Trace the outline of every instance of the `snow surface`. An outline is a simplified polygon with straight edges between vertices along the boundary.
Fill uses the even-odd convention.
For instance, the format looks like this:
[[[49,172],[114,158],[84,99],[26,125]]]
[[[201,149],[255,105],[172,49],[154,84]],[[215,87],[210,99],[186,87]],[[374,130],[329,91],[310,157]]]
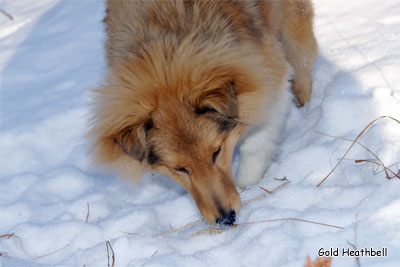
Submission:
[[[297,221],[279,221],[245,225],[212,234],[205,231],[192,235],[211,226],[204,222],[164,235],[159,234],[202,218],[193,200],[181,187],[165,177],[149,174],[136,186],[87,166],[85,134],[90,89],[100,82],[105,70],[104,52],[102,48],[104,37],[101,21],[104,15],[104,1],[39,0],[2,0],[0,7],[14,17],[13,22],[0,13],[0,83],[1,87],[0,176],[0,235],[15,233],[11,238],[0,237],[0,266],[17,266],[63,265],[72,266],[105,266],[108,261],[106,241],[113,247],[116,266],[139,265],[160,266],[302,266],[308,254],[315,259],[319,249],[332,247],[347,248],[355,241],[355,213],[359,213],[357,225],[357,247],[388,248],[388,258],[360,257],[361,266],[399,266],[400,258],[400,179],[387,180],[383,172],[374,174],[374,164],[345,160],[320,188],[315,187],[334,166],[351,143],[340,138],[353,139],[372,120],[385,114],[400,119],[400,3],[396,0],[335,0],[315,0],[316,12],[315,29],[321,52],[313,70],[314,88],[311,102],[301,109],[292,105],[274,162],[259,185],[271,190],[284,182],[272,179],[286,177],[292,181],[272,194],[243,206],[238,218],[239,223],[291,217],[345,227],[340,229]],[[359,140],[396,171],[400,168],[400,125],[388,119],[382,119],[372,126]],[[352,159],[369,159],[374,157],[358,144],[345,158]],[[241,193],[242,202],[265,192],[254,186]],[[333,266],[354,266],[356,259],[349,257],[333,258]],[[322,136],[317,131],[339,137]],[[233,162],[237,169],[238,155]],[[88,204],[90,212],[86,223]]]

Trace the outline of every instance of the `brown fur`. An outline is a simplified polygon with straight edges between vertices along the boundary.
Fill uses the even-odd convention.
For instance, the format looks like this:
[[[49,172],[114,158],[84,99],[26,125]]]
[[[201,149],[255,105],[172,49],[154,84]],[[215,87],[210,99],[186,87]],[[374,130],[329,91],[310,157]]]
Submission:
[[[300,106],[309,99],[311,92],[310,70],[316,55],[316,44],[312,29],[312,7],[310,1],[295,0],[273,1],[202,1],[198,0],[150,1],[108,0],[107,14],[104,20],[108,37],[106,48],[109,71],[104,85],[94,90],[94,99],[92,124],[89,136],[92,141],[92,153],[96,162],[107,165],[119,171],[126,177],[141,177],[143,170],[152,169],[169,176],[191,193],[204,217],[212,224],[223,213],[232,210],[239,211],[240,200],[231,175],[231,163],[234,147],[246,128],[263,120],[265,107],[275,102],[285,84],[288,73],[286,60],[292,65],[295,73],[293,87]],[[219,148],[219,153],[214,163],[213,159]]]

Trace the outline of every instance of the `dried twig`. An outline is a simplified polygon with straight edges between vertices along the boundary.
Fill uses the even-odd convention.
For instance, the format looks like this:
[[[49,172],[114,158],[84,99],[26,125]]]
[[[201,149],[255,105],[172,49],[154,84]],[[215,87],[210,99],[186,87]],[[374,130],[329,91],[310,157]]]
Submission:
[[[333,173],[343,160],[349,152],[357,142],[360,137],[365,133],[367,129],[377,121],[384,118],[388,118],[400,124],[400,121],[390,116],[382,116],[372,121],[366,126],[364,128],[358,135],[354,140],[350,146],[343,155],[335,166],[321,181],[317,186],[318,187]]]
[[[382,168],[386,175],[386,178],[390,180],[391,179],[396,177],[396,178],[400,179],[400,170],[396,173],[389,168],[384,165],[383,162],[378,159],[364,159],[360,160],[360,159],[358,160],[354,160],[356,164],[357,163],[362,163],[366,162],[375,164]]]
[[[112,247],[109,241],[106,241],[107,254],[108,258],[108,267],[114,267],[115,265],[115,255]],[[110,266],[110,263],[110,250],[112,254],[111,253],[112,262]]]
[[[156,250],[151,256],[151,257],[155,256],[158,252],[160,250]]]
[[[369,148],[358,141],[351,139],[331,135],[317,131],[314,131],[317,133],[326,136],[336,138],[347,141],[354,142],[361,146],[376,158],[374,159],[358,160],[354,160],[356,164],[357,163],[367,162],[376,164],[377,166],[382,168],[386,175],[386,178],[389,179],[396,177],[400,179],[400,170],[398,170],[398,173],[393,172],[390,168],[398,163],[398,162],[387,167],[379,157],[370,149]],[[376,174],[380,173],[378,172],[379,173],[374,173]]]
[[[260,189],[268,193],[268,194],[272,194],[272,192],[264,188],[265,187],[258,186]]]
[[[312,221],[302,219],[294,218],[279,218],[281,219],[276,219],[266,220],[251,222],[246,222],[237,224],[233,224],[230,228],[216,228],[212,227],[198,231],[192,234],[191,236],[196,236],[204,234],[217,234],[221,233],[226,230],[240,226],[242,226],[252,224],[265,223],[283,221],[296,221],[314,224],[330,227],[340,229],[344,229],[344,227],[329,224]]]
[[[399,164],[399,162],[396,162],[386,167],[390,169],[391,168],[394,166],[397,166],[395,165]],[[383,169],[379,171],[376,170],[374,173],[376,175],[380,173],[385,171],[385,169]],[[400,175],[400,169],[398,169],[398,171],[397,175]]]
[[[264,197],[273,193],[291,182],[292,181],[288,180],[286,182],[278,186],[272,190],[267,190],[266,193],[260,195],[256,197],[246,201],[242,202],[242,206],[247,205],[259,199],[264,198]],[[262,187],[261,189],[263,189],[265,191]]]
[[[222,232],[227,229],[229,228],[215,228],[211,227],[206,229],[200,230],[190,235],[193,237],[193,236],[197,236],[205,234],[218,234]]]
[[[272,178],[278,181],[287,181],[288,180],[286,176],[282,177],[284,178],[274,178],[276,177]]]
[[[357,250],[357,232],[358,216],[358,212],[356,212],[355,217],[355,223],[354,236],[354,240],[355,250]],[[356,257],[356,263],[358,267],[360,267],[360,261],[359,257]]]
[[[89,202],[87,202],[87,215],[85,221],[87,224],[89,216],[90,212],[89,207]]]
[[[137,235],[137,233],[132,233],[123,231],[119,231],[122,233],[126,235],[127,236],[133,235]]]
[[[64,249],[70,245],[68,244],[66,244],[66,245],[56,250],[46,254],[39,256],[35,257],[35,259],[39,259],[49,256],[58,252]]]
[[[10,234],[0,235],[0,238],[5,238],[10,239],[11,237],[15,238],[19,241],[22,248],[24,247],[23,240],[22,242],[21,238],[16,235],[14,234],[16,233],[12,233]]]
[[[201,219],[197,220],[191,223],[186,224],[186,225],[176,228],[170,230],[162,233],[159,235],[164,235],[172,233],[178,231],[182,230],[186,228],[197,224],[203,221],[204,221],[204,219]]]
[[[0,235],[0,238],[4,238],[7,237],[8,239],[14,236],[16,234],[14,233],[10,233],[12,234],[8,234]]]
[[[357,250],[357,229],[358,217],[358,213],[357,211],[354,219],[354,244],[355,248],[353,249]],[[362,266],[360,264],[360,257],[356,257],[356,263],[358,267]]]
[[[344,227],[323,223],[312,221],[302,219],[294,218],[279,218],[281,219],[276,219],[266,220],[251,222],[246,222],[238,224],[234,224],[238,226],[252,224],[265,223],[281,221],[296,221],[308,223],[320,225],[335,228],[340,229],[344,229]]]
[[[12,16],[6,12],[2,9],[0,9],[0,13],[1,13],[7,17],[11,20],[14,20],[13,16]]]
[[[350,243],[347,239],[347,243],[352,246],[354,250],[357,250],[357,228],[358,216],[358,212],[356,212],[355,217],[354,235],[354,244]],[[360,267],[361,266],[360,264],[360,260],[358,256],[355,257],[356,262],[356,266]]]

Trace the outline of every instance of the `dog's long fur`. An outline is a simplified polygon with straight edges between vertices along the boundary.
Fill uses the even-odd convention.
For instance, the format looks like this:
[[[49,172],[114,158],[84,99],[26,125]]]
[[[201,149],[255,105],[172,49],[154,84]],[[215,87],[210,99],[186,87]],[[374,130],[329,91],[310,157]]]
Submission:
[[[182,185],[191,193],[204,217],[211,223],[232,224],[239,209],[240,201],[231,173],[231,163],[234,147],[239,141],[241,158],[236,184],[242,186],[256,183],[266,171],[290,100],[289,88],[290,64],[293,70],[292,87],[300,106],[309,100],[311,92],[310,70],[317,54],[317,47],[312,28],[313,9],[310,0],[224,1],[193,0],[155,1],[108,0],[107,14],[104,20],[108,37],[106,47],[109,70],[104,85],[94,90],[93,114],[89,136],[92,143],[91,151],[95,161],[121,172],[125,177],[141,177],[143,170],[153,169],[169,176]]]

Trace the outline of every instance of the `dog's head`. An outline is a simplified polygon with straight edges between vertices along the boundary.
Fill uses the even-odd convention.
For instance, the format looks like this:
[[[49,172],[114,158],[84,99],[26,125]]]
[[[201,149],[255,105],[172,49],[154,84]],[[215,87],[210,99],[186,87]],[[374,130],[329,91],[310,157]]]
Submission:
[[[232,178],[231,164],[234,147],[247,125],[254,123],[269,101],[273,101],[274,90],[285,78],[284,66],[265,68],[265,61],[258,56],[239,56],[239,52],[227,53],[225,45],[219,49],[214,46],[205,46],[192,52],[193,46],[182,44],[179,49],[165,51],[163,45],[155,46],[137,57],[131,58],[112,67],[105,86],[99,88],[95,91],[92,124],[89,135],[93,141],[92,152],[97,162],[105,163],[122,172],[124,176],[141,176],[142,168],[155,170],[170,177],[183,186],[194,198],[203,216],[208,222],[229,225],[233,223],[240,207],[240,199]],[[272,53],[268,64],[283,61],[275,60]]]
[[[228,81],[218,84],[214,81],[212,87],[207,90],[201,90],[196,94],[192,94],[185,100],[166,92],[158,95],[152,111],[140,117],[132,118],[131,124],[116,132],[113,138],[116,145],[126,154],[150,168],[170,177],[180,184],[192,195],[205,219],[213,224],[217,223],[231,226],[240,207],[240,199],[233,181],[231,170],[231,165],[233,150],[241,133],[242,127],[238,121],[238,107],[234,82]]]

